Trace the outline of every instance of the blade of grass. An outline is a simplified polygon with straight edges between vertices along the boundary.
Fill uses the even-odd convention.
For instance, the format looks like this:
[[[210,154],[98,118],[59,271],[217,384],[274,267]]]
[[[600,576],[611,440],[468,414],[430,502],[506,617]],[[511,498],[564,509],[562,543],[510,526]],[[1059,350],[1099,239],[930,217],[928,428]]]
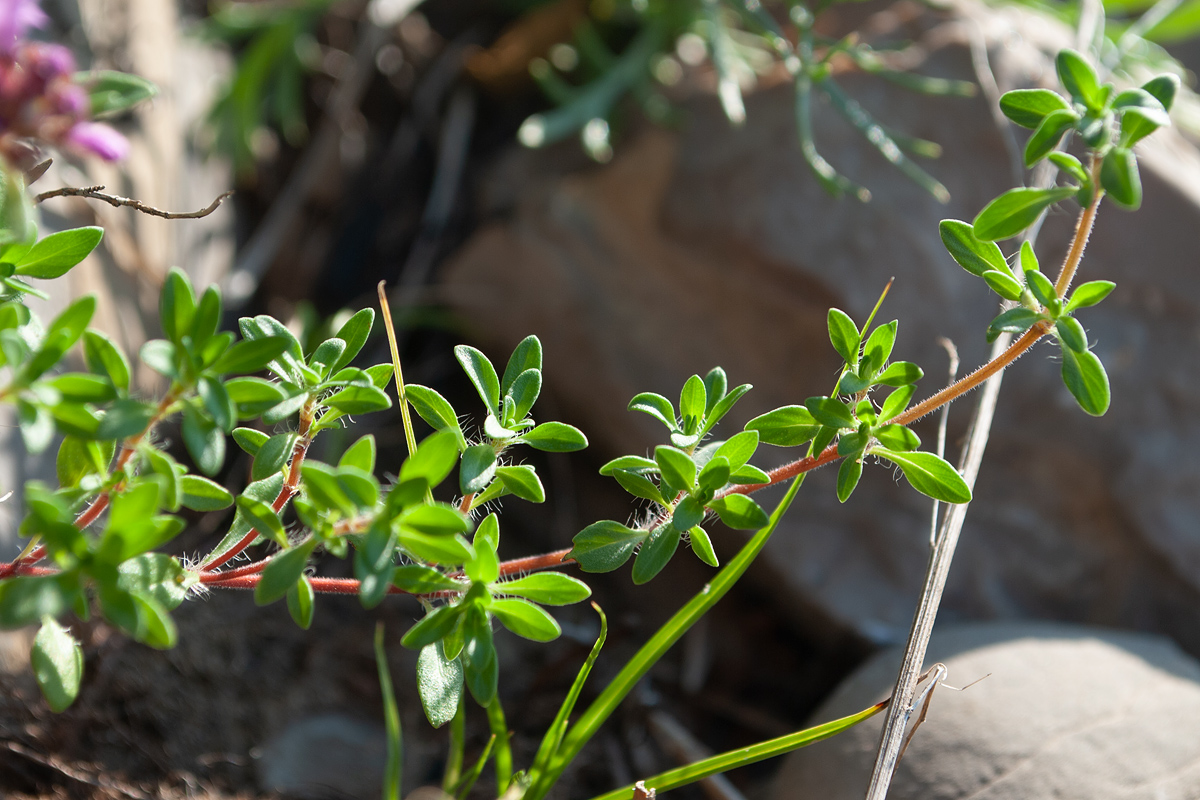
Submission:
[[[489,758],[497,737],[493,734],[491,735],[479,757],[471,769],[463,778],[455,793],[455,797],[459,800],[463,800],[470,792],[477,780]]]
[[[582,691],[583,687],[606,640],[607,634],[607,619],[600,607],[594,601],[591,605],[600,617],[601,628],[600,633],[590,653],[576,677],[556,716],[545,735],[534,760],[530,773],[531,781],[535,781],[542,773],[550,759],[557,751],[567,730],[570,715]]]
[[[450,724],[450,746],[443,778],[443,791],[448,794],[453,794],[454,787],[461,779],[464,752],[465,730],[465,705],[464,698],[460,697],[458,708]]]
[[[662,792],[696,782],[712,775],[787,753],[835,735],[877,714],[888,706],[890,700],[885,700],[855,714],[750,746],[725,752],[692,764],[666,771],[642,781],[646,788]],[[628,800],[632,795],[634,783],[595,797],[590,800]]]
[[[512,780],[513,764],[513,758],[505,716],[498,694],[487,707],[487,712],[489,724],[495,743],[495,769],[497,784],[497,797],[503,796],[509,787]]]
[[[377,288],[383,320],[387,334],[394,370],[394,377],[396,382],[398,401],[400,408],[408,453],[410,457],[416,449],[416,444],[405,387],[396,337],[389,303],[387,298],[385,281],[380,281]]]
[[[772,514],[766,526],[758,531],[729,563],[696,595],[659,629],[656,633],[629,661],[569,730],[558,751],[551,760],[545,771],[527,791],[524,800],[540,800],[553,786],[564,770],[637,683],[682,635],[730,590],[766,545],[803,482],[803,472],[791,484]]]
[[[403,754],[400,718],[384,647],[384,625],[380,621],[375,628],[374,648],[383,703],[387,740],[387,759],[382,788],[382,800],[400,800]]]

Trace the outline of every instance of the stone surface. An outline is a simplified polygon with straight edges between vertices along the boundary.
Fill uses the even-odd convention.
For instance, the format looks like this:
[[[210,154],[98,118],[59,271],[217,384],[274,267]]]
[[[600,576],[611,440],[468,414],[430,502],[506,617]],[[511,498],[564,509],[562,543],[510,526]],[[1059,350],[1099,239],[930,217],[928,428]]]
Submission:
[[[330,714],[307,718],[291,725],[263,747],[257,766],[261,788],[288,796],[318,800],[330,797],[376,800],[379,796],[382,777],[386,763],[386,734],[380,725],[360,721],[343,715]]]
[[[1200,797],[1200,738],[1194,734],[1200,709],[1200,665],[1163,637],[1053,624],[994,623],[951,627],[934,634],[926,664],[942,661],[948,666],[948,685],[961,685],[988,676],[963,692],[936,689],[928,715],[899,764],[889,798],[1001,800],[1050,797],[1072,800],[1123,798],[1170,800]],[[882,728],[882,714],[854,728],[788,756],[775,782],[771,800],[856,800],[866,793]],[[901,656],[898,647],[879,653],[844,682],[813,718],[814,723],[851,714],[885,698],[891,691]]]
[[[943,384],[946,358],[936,340],[952,338],[968,367],[987,358],[983,330],[996,311],[994,296],[953,263],[940,244],[936,222],[945,217],[968,219],[1014,181],[1005,142],[983,98],[969,100],[912,96],[867,76],[846,76],[843,83],[872,112],[898,129],[943,144],[944,156],[928,167],[950,190],[954,199],[944,207],[891,168],[826,107],[816,113],[817,140],[825,156],[875,193],[871,204],[831,200],[812,179],[796,145],[790,87],[767,88],[748,98],[748,124],[731,130],[711,96],[689,101],[689,122],[679,134],[648,128],[625,139],[608,167],[556,172],[562,153],[516,152],[496,171],[487,200],[501,220],[481,230],[446,269],[443,288],[482,344],[501,364],[520,337],[535,332],[545,341],[547,391],[588,434],[598,458],[641,452],[662,440],[656,422],[624,410],[631,395],[648,389],[675,397],[687,376],[721,363],[734,381],[756,386],[729,417],[729,434],[756,413],[830,391],[836,365],[825,331],[825,311],[834,304],[862,321],[891,276],[897,277],[881,316],[902,319],[895,356],[925,365],[924,395]],[[1200,652],[1200,397],[1200,277],[1195,268],[1200,202],[1200,155],[1181,137],[1168,131],[1149,141],[1141,153],[1146,202],[1136,215],[1104,206],[1080,278],[1111,277],[1120,287],[1104,305],[1080,315],[1112,377],[1113,407],[1102,420],[1085,416],[1063,388],[1053,347],[1042,344],[1009,371],[989,448],[943,606],[945,619],[1048,618],[1166,632],[1193,652]],[[787,607],[815,602],[835,618],[880,642],[896,641],[910,621],[926,559],[929,503],[881,468],[871,468],[851,503],[837,504],[832,470],[815,473],[766,553]],[[1048,81],[1053,73],[1048,53],[1070,41],[1068,32],[1017,9],[991,10],[963,2],[943,21],[925,19],[926,74],[970,79],[969,31],[983,30],[1000,89]],[[1038,248],[1049,272],[1063,256],[1076,213],[1064,207],[1048,218]],[[951,415],[951,454],[971,412],[964,402]],[[766,448],[758,460],[781,462],[793,453]],[[928,422],[916,429],[929,442],[936,434]]]

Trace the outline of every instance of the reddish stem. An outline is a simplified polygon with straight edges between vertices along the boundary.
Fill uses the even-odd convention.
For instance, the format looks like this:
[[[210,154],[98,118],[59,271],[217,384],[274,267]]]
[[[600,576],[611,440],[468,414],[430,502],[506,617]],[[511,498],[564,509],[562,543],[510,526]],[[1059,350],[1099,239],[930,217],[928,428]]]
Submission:
[[[287,479],[272,504],[272,508],[276,513],[280,513],[293,496],[299,492],[298,487],[302,465],[312,440],[310,429],[313,421],[312,412],[313,401],[310,399],[301,412],[299,434],[290,459]],[[211,572],[243,552],[260,534],[253,527],[237,544],[203,565],[205,572]]]

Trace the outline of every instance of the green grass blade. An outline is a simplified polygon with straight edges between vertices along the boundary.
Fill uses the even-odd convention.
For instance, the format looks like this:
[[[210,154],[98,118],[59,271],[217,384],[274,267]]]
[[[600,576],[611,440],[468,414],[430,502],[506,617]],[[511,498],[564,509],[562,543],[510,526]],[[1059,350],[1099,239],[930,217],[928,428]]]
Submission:
[[[457,711],[450,724],[450,745],[442,784],[444,793],[453,795],[455,787],[461,779],[464,752],[465,730],[465,694],[460,698]]]
[[[582,691],[583,687],[606,640],[607,632],[607,619],[600,607],[593,601],[592,606],[600,617],[600,633],[590,653],[576,677],[554,720],[547,731],[537,753],[529,774],[532,783],[536,783],[546,767],[550,759],[557,751],[566,733],[570,715]]]
[[[462,779],[460,784],[456,789],[454,796],[459,800],[463,800],[470,792],[477,780],[488,760],[497,737],[493,734],[485,745],[478,759],[467,774]]]
[[[886,708],[889,702],[885,700],[855,714],[747,747],[733,750],[681,767],[664,772],[644,780],[644,787],[662,792],[699,781],[712,775],[787,753],[835,735],[875,715]],[[632,795],[634,784],[629,785],[592,798],[592,800],[628,800]]]
[[[497,784],[497,797],[503,796],[512,781],[513,758],[505,716],[498,694],[487,707],[487,712],[489,724],[495,743],[495,769]]]
[[[383,800],[400,800],[403,756],[402,738],[399,712],[393,688],[384,647],[384,625],[380,621],[375,629],[374,648],[383,703],[387,740],[387,759],[382,790]]]
[[[759,530],[707,586],[686,604],[639,650],[584,712],[565,737],[559,749],[544,772],[526,793],[525,800],[540,800],[550,789],[563,771],[636,684],[683,634],[730,590],[766,545],[803,482],[804,473],[796,477],[774,511],[765,527]]]
[[[850,194],[861,202],[869,202],[870,192],[838,173],[830,163],[817,151],[813,135],[812,124],[811,94],[812,82],[808,75],[802,72],[795,77],[795,108],[797,135],[800,143],[801,154],[825,190],[835,197],[839,197],[843,194]]]

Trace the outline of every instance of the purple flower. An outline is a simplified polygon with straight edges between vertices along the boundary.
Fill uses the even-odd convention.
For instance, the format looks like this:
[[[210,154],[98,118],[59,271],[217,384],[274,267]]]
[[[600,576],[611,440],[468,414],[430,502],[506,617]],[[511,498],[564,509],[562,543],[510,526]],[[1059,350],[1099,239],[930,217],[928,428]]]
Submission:
[[[19,42],[31,27],[42,27],[49,19],[39,6],[38,0],[0,0],[0,53],[11,55]]]
[[[128,140],[114,129],[107,125],[88,121],[81,121],[74,124],[68,132],[66,139],[68,144],[78,149],[92,153],[107,161],[118,161],[124,159],[128,154],[130,147]]]

